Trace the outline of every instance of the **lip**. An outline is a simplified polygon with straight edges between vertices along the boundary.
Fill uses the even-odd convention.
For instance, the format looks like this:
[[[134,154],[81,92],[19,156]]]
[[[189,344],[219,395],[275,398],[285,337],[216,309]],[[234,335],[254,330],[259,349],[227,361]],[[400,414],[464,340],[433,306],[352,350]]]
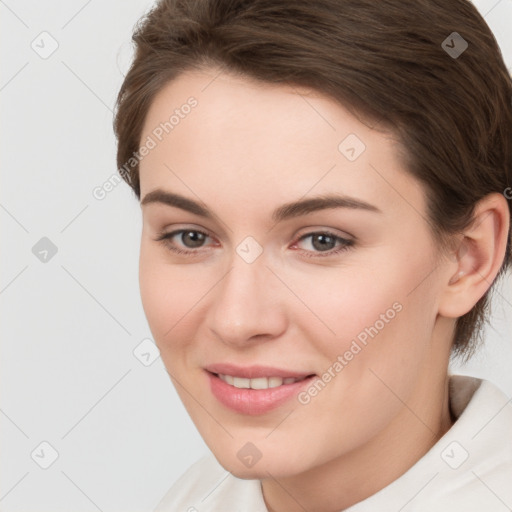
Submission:
[[[309,374],[310,376],[300,381],[289,384],[284,384],[277,387],[265,389],[242,389],[234,387],[220,379],[216,374],[206,370],[205,372],[209,380],[210,388],[211,392],[220,403],[238,413],[252,416],[261,415],[276,409],[290,400],[298,394],[302,388],[309,385],[316,376]],[[259,376],[279,376],[279,375],[266,373]],[[296,375],[288,375],[293,378]],[[258,378],[256,377],[245,377],[248,378]],[[227,375],[233,375],[228,372]]]
[[[267,366],[256,365],[243,367],[227,363],[220,363],[207,366],[205,368],[208,372],[217,374],[230,375],[235,377],[248,378],[271,377],[292,378],[302,378],[313,374],[313,372],[297,372],[289,370]]]

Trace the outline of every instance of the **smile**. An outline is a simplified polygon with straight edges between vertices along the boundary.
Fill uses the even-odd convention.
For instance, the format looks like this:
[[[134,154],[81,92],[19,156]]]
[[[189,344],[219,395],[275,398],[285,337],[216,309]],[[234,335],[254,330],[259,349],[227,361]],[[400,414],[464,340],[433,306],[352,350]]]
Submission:
[[[288,403],[315,379],[317,375],[311,375],[292,377],[265,377],[261,376],[249,378],[205,371],[208,381],[210,391],[218,403],[237,413],[252,416],[265,414]]]
[[[248,379],[250,378],[244,378],[221,374],[217,374],[219,378],[228,384],[236,388],[243,389],[253,389],[258,390],[278,387],[284,385],[292,384],[303,380],[308,377],[297,378],[289,377],[290,378],[274,377],[263,377]]]

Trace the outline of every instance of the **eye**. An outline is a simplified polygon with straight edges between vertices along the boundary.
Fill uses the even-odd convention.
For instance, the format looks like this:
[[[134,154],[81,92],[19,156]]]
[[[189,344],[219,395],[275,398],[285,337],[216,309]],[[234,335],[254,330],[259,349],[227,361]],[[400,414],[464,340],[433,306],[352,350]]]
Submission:
[[[348,249],[354,245],[354,241],[343,238],[327,231],[321,231],[317,232],[312,232],[301,236],[297,242],[291,247],[295,247],[306,240],[310,240],[302,245],[307,247],[304,249],[306,257],[317,257],[332,256]]]
[[[305,234],[298,239],[292,246],[294,249],[302,243],[303,247],[299,247],[305,257],[321,257],[332,256],[347,250],[354,245],[354,240],[347,239],[326,231],[319,231]],[[170,250],[178,254],[189,255],[193,255],[198,253],[200,249],[207,245],[207,240],[213,240],[208,234],[200,230],[194,229],[180,229],[168,233],[160,232],[155,240],[162,243]],[[304,242],[309,239],[307,243]]]
[[[181,229],[169,233],[161,232],[155,240],[163,243],[170,250],[179,254],[192,254],[198,251],[194,250],[202,248],[206,241],[211,238],[209,235],[199,230],[193,229]]]

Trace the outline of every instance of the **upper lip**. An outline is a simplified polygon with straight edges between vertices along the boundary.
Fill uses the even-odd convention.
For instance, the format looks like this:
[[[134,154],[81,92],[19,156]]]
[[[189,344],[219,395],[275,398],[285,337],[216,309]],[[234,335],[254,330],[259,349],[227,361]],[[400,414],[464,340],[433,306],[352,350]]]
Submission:
[[[205,369],[212,373],[252,379],[252,378],[267,377],[296,378],[301,378],[313,375],[313,372],[302,372],[267,366],[257,365],[243,367],[227,363],[219,363],[206,366]]]

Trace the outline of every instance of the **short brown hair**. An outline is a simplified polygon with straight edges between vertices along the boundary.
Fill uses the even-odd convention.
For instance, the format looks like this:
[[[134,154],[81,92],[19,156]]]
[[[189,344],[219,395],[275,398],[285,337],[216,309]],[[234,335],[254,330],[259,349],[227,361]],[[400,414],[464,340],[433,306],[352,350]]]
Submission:
[[[428,220],[436,240],[445,248],[448,238],[469,226],[477,202],[489,193],[511,190],[512,158],[512,82],[493,34],[474,6],[467,0],[278,0],[160,0],[138,23],[133,32],[136,54],[117,97],[114,130],[118,140],[117,167],[140,201],[139,165],[133,155],[138,151],[145,117],[156,94],[184,71],[213,66],[269,83],[298,85],[320,91],[367,118],[384,124],[392,129],[406,149],[407,170],[424,185],[428,204]],[[489,316],[489,290],[468,313],[457,319],[452,354],[469,358],[481,340],[482,328]],[[498,278],[512,265],[511,236],[509,231],[506,255]],[[456,43],[465,51],[458,55],[448,51]],[[128,161],[133,162],[126,173]]]

